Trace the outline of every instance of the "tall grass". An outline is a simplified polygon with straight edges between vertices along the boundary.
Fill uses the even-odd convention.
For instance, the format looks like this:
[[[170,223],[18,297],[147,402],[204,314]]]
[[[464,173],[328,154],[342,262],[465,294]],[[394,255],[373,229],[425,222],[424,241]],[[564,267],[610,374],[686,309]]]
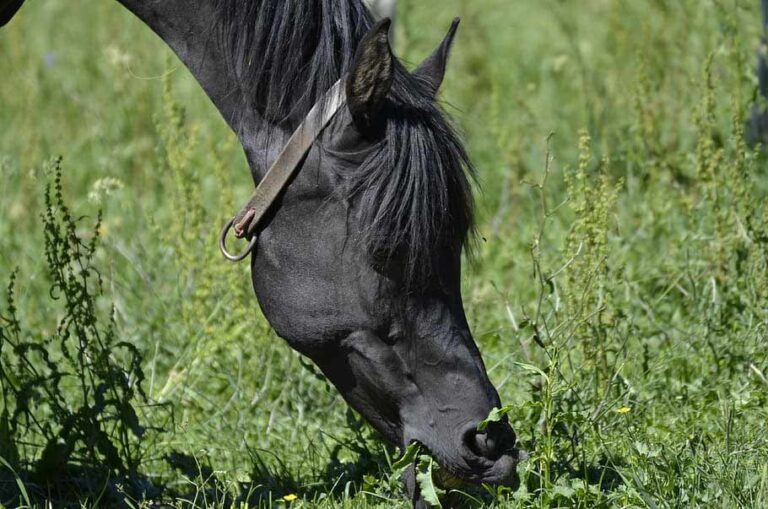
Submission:
[[[84,232],[64,201],[60,160],[55,160],[49,167],[52,182],[44,190],[45,211],[42,217],[45,254],[50,282],[49,307],[53,320],[45,330],[31,330],[20,321],[14,297],[17,274],[11,273],[7,294],[7,304],[0,317],[0,388],[3,404],[2,423],[2,455],[10,472],[21,477],[25,486],[14,496],[15,486],[3,496],[5,502],[33,493],[35,499],[62,500],[75,495],[93,503],[116,499],[118,482],[130,493],[140,493],[146,489],[139,475],[139,467],[149,453],[142,443],[153,440],[147,436],[160,430],[143,424],[139,416],[150,402],[142,387],[145,381],[142,355],[134,345],[119,339],[113,312],[100,310],[98,301],[103,293],[103,281],[93,262],[98,245],[101,216],[97,218],[91,232]]]

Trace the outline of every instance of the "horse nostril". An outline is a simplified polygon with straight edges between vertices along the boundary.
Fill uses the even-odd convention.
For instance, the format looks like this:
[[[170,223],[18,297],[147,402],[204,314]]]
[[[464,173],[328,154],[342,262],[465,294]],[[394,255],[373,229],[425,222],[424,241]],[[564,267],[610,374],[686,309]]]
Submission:
[[[474,431],[466,436],[467,445],[474,454],[494,461],[499,459],[502,455],[512,450],[516,442],[516,438],[514,433],[509,425],[500,423],[492,423],[484,431]]]
[[[475,451],[485,458],[496,460],[500,456],[498,447],[495,439],[486,432],[475,434]]]

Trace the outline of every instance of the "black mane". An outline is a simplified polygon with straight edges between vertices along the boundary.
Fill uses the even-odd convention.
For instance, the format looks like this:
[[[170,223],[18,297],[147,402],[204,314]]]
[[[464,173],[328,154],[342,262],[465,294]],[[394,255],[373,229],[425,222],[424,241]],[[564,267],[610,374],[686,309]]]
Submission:
[[[421,282],[435,273],[435,262],[442,254],[464,244],[473,227],[473,203],[469,179],[474,172],[461,140],[432,97],[428,84],[411,74],[398,62],[395,67],[395,78],[384,113],[386,117],[385,137],[352,178],[351,191],[359,204],[365,229],[365,242],[370,252],[392,258],[399,254],[405,257],[406,278],[411,282]],[[247,107],[254,108],[276,125],[301,119],[332,85],[352,67],[356,46],[373,25],[371,15],[360,0],[216,0],[220,18],[217,23],[219,35],[243,91]]]
[[[360,0],[214,0],[217,4],[219,35],[229,61],[235,66],[234,70],[249,106],[257,109],[270,121],[276,123],[303,118],[311,108],[334,83],[350,69],[357,45],[373,24],[371,16]]]

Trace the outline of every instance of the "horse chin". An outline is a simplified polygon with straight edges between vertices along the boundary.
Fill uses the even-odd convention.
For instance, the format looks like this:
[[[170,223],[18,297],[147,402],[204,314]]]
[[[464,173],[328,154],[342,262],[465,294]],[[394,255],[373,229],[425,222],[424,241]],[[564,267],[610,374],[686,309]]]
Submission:
[[[519,484],[519,477],[517,474],[517,465],[522,461],[527,458],[527,454],[515,449],[504,454],[498,459],[492,465],[477,482],[510,487],[517,490]]]
[[[495,460],[479,457],[462,458],[459,461],[429,452],[441,468],[433,471],[434,481],[440,487],[447,490],[460,489],[469,485],[489,484],[509,487],[516,491],[520,483],[517,473],[517,467],[519,463],[528,459],[528,454],[515,448],[504,453]]]
[[[496,460],[488,460],[483,458],[482,465],[478,468],[468,472],[457,471],[449,467],[450,464],[446,462],[445,470],[450,473],[452,477],[465,483],[476,484],[487,484],[505,486],[515,489],[519,486],[519,478],[517,474],[517,466],[521,459],[521,453],[517,450],[513,450],[505,453]],[[527,457],[524,453],[522,456]]]

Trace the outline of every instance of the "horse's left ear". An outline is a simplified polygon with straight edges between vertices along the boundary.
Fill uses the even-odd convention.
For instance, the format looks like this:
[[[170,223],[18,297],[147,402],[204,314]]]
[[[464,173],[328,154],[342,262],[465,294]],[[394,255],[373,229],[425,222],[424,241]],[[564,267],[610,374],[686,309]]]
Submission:
[[[376,119],[382,108],[386,97],[390,90],[394,75],[394,58],[389,41],[390,19],[385,18],[375,24],[362,40],[356,51],[352,68],[346,86],[347,104],[356,125],[363,131],[369,131],[376,126]]]
[[[442,42],[413,72],[412,74],[425,82],[433,96],[436,96],[439,89],[443,81],[450,52],[452,45],[460,20],[459,18],[455,18],[448,32]]]

